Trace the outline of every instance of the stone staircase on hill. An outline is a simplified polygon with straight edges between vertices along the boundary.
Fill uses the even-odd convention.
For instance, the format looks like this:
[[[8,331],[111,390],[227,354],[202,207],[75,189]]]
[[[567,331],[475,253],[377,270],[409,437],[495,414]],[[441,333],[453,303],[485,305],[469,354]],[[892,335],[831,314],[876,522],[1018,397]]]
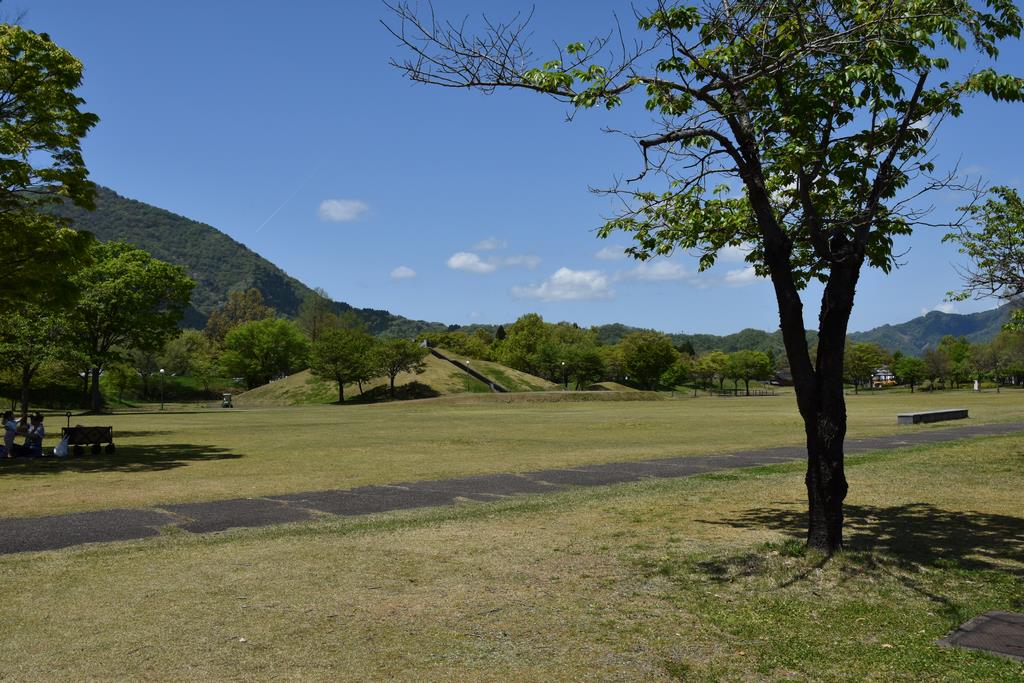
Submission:
[[[495,381],[487,377],[467,363],[449,357],[434,348],[426,346],[432,355],[440,359],[448,362],[464,372],[487,385],[494,393],[509,393],[508,389]]]

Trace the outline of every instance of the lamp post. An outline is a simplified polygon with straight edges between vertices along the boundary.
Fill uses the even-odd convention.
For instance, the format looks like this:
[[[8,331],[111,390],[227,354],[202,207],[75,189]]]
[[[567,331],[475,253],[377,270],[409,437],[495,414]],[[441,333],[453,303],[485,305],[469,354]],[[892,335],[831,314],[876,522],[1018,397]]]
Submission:
[[[164,398],[164,385],[165,369],[161,368],[159,372],[161,380],[160,386],[161,400],[160,410],[162,411],[165,409]]]

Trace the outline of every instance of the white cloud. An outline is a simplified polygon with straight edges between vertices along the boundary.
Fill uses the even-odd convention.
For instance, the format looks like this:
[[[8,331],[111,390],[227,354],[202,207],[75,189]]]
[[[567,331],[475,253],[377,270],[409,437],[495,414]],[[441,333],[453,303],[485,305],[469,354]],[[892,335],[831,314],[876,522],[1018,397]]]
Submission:
[[[610,245],[603,248],[594,254],[594,257],[600,260],[609,261],[617,260],[625,258],[625,247],[617,245]]]
[[[522,298],[538,299],[546,301],[605,299],[610,298],[613,294],[610,288],[607,276],[598,270],[578,271],[562,267],[546,280],[537,284],[518,287],[514,287],[512,291],[515,296]]]
[[[743,262],[752,249],[752,245],[746,244],[742,244],[738,246],[726,246],[721,249],[718,256],[719,260],[725,262]]]
[[[399,266],[390,271],[390,277],[397,280],[404,279],[408,279],[416,277],[416,272],[412,269],[406,266]]]
[[[483,261],[477,254],[469,252],[457,252],[450,257],[447,261],[447,265],[450,269],[459,270],[481,274],[485,274],[493,272],[497,269],[497,265],[493,263]]]
[[[956,308],[954,303],[950,302],[942,302],[931,308],[921,308],[921,315],[925,315],[932,311],[938,311],[943,313],[952,314],[957,313]]]
[[[495,237],[489,237],[477,243],[470,248],[474,251],[491,251],[505,248],[508,246],[506,242]]]
[[[541,259],[534,255],[514,255],[491,261],[498,265],[510,267],[524,267],[528,269],[535,269],[540,265]]]
[[[749,265],[749,267],[728,271],[725,276],[725,282],[730,285],[739,286],[745,285],[754,282],[757,278],[754,267]]]
[[[321,202],[318,213],[320,220],[334,222],[344,222],[353,221],[369,210],[369,206],[363,201],[351,199],[328,199]]]
[[[679,264],[663,260],[651,262],[645,262],[619,275],[623,279],[633,279],[643,281],[679,281],[691,278],[692,274]]]

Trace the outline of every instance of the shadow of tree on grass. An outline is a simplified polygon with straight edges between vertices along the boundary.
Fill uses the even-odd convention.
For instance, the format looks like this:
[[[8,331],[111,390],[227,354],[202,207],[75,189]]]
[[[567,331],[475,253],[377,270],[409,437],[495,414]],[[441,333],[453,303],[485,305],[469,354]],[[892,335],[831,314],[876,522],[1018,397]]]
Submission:
[[[60,458],[56,457],[0,459],[0,477],[7,475],[51,475],[69,471],[82,473],[103,472],[144,472],[169,470],[199,462],[218,460],[238,459],[244,456],[216,446],[192,444],[161,444],[159,445],[118,447],[115,454],[92,454],[87,447],[85,455]]]
[[[846,550],[854,552],[869,552],[883,555],[890,561],[908,568],[915,566],[958,567],[969,570],[996,569],[1024,575],[1024,518],[993,513],[949,511],[923,502],[886,507],[846,505]],[[723,524],[738,528],[769,528],[803,540],[806,528],[806,512],[789,509],[771,508],[749,510],[735,517],[706,523]]]

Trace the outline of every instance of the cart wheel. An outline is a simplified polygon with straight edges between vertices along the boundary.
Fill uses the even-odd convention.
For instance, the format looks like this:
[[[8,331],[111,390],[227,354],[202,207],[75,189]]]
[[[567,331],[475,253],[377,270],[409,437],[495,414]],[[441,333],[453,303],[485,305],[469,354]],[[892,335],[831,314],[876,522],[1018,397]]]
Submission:
[[[80,457],[84,454],[84,450],[82,446],[80,445],[75,445],[73,450],[74,454],[76,457]]]
[[[92,455],[96,455],[101,453],[101,447],[99,443],[97,443],[92,445],[91,449]]]
[[[116,450],[116,448],[113,442],[111,442],[106,446],[105,451],[108,454],[114,454]]]

